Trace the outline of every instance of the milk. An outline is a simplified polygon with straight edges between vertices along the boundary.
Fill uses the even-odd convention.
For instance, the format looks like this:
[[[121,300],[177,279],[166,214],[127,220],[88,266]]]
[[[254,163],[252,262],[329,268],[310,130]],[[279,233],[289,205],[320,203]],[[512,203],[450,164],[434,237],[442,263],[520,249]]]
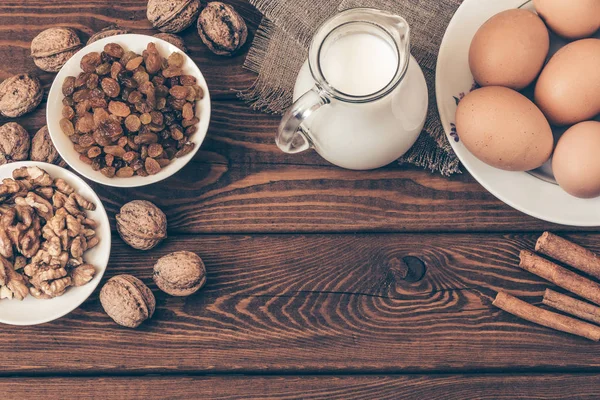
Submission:
[[[365,32],[348,34],[339,38],[325,49],[320,58],[320,63],[324,76],[331,86],[346,94],[357,96],[364,96],[377,92],[386,86],[393,78],[396,72],[398,64],[398,55],[396,50],[386,41],[374,34]]]
[[[388,95],[378,100],[360,104],[355,104],[334,99],[310,115],[303,123],[303,129],[308,131],[315,149],[322,157],[334,164],[349,169],[372,169],[391,163],[410,148],[423,127],[428,104],[426,83],[422,72],[416,61],[408,54],[399,53],[388,41],[377,35],[365,30],[360,30],[334,39],[323,48],[320,58],[320,67],[325,78],[332,87],[346,94],[356,96],[373,94],[384,88],[395,76],[400,59],[403,65],[410,56],[407,73],[401,83]],[[312,88],[315,83],[306,61],[299,74],[294,91],[294,101]]]

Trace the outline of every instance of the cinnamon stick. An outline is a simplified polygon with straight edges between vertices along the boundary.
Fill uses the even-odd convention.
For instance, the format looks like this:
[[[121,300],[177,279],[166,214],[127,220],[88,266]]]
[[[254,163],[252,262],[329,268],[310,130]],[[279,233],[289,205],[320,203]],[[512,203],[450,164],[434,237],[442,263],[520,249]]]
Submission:
[[[535,251],[546,255],[554,259],[586,273],[600,279],[600,257],[591,251],[565,239],[548,232],[544,232],[540,238],[536,241]]]
[[[545,279],[571,292],[596,304],[600,304],[600,285],[567,269],[560,266],[527,250],[520,251],[520,262],[519,266],[525,270]]]
[[[566,313],[597,324],[600,324],[600,307],[579,300],[547,288],[543,298],[543,304],[547,305],[558,310]]]
[[[493,305],[513,315],[531,322],[553,329],[584,337],[594,341],[600,341],[600,327],[560,314],[534,306],[504,292],[499,292],[493,302]]]

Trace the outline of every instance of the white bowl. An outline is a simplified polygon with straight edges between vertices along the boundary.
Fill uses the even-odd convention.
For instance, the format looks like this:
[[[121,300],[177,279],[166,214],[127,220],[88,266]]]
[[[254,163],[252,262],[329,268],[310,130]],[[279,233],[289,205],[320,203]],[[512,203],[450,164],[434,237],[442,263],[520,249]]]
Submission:
[[[183,68],[185,74],[194,76],[197,80],[197,84],[204,90],[204,98],[196,103],[196,114],[200,120],[197,126],[197,130],[189,139],[195,143],[194,149],[184,157],[174,159],[157,174],[146,177],[135,176],[130,178],[107,177],[99,171],[95,171],[88,165],[81,161],[70,140],[62,131],[59,125],[62,115],[62,101],[64,97],[62,93],[62,85],[65,78],[69,76],[76,76],[81,72],[80,63],[83,56],[91,52],[102,52],[104,47],[108,43],[118,43],[125,49],[141,54],[150,42],[154,42],[161,55],[166,57],[173,52],[181,52],[178,48],[167,42],[154,37],[136,34],[124,34],[105,38],[97,41],[83,48],[70,58],[57,75],[49,92],[47,106],[47,124],[50,135],[55,146],[63,159],[76,171],[87,178],[96,182],[110,186],[121,187],[137,187],[151,184],[165,179],[174,174],[182,168],[194,157],[201,145],[207,133],[211,112],[210,95],[205,79],[197,66],[190,57],[184,54],[185,62]]]
[[[460,131],[457,139],[453,124],[457,107],[457,100],[461,95],[469,92],[474,82],[468,63],[468,52],[473,36],[482,24],[492,16],[507,9],[522,7],[530,10],[534,9],[532,3],[524,0],[465,0],[458,9],[449,24],[443,39],[438,57],[436,77],[436,94],[438,107],[443,127],[454,150],[464,166],[481,185],[500,200],[516,209],[539,219],[560,224],[574,226],[600,226],[600,198],[590,199],[581,199],[571,196],[552,181],[551,168],[548,162],[543,168],[530,172],[517,172],[505,171],[489,166],[478,159],[466,149],[460,140]],[[551,47],[553,51],[560,47],[562,41],[551,34],[552,40]],[[555,129],[555,134],[559,135],[560,131]],[[599,32],[594,37],[600,37]]]
[[[84,254],[84,261],[96,266],[96,274],[92,280],[83,286],[67,288],[65,295],[51,299],[37,299],[30,295],[22,301],[5,299],[0,300],[0,323],[15,325],[35,325],[55,320],[69,313],[81,305],[93,292],[101,280],[108,263],[111,247],[111,231],[107,214],[101,201],[89,185],[73,173],[63,168],[48,163],[28,161],[10,163],[0,166],[0,179],[12,177],[12,171],[23,166],[36,166],[45,170],[54,178],[62,178],[68,183],[80,194],[94,203],[97,208],[93,211],[87,211],[87,215],[97,221],[96,235],[100,240],[98,245]]]

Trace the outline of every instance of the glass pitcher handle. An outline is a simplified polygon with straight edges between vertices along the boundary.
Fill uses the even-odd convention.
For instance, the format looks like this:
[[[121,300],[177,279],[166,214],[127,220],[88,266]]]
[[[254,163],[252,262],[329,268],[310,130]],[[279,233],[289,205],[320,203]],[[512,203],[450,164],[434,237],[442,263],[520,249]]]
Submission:
[[[278,129],[276,140],[277,146],[283,151],[291,154],[301,152],[311,147],[311,143],[308,132],[301,127],[302,123],[314,112],[324,105],[330,103],[330,98],[316,87],[314,87],[299,98],[284,115]]]

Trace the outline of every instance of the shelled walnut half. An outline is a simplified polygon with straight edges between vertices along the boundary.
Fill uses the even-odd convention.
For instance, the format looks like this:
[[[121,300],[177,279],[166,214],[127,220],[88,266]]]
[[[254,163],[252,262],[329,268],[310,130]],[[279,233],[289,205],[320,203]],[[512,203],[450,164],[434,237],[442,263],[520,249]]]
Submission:
[[[47,299],[63,295],[69,286],[82,286],[91,280],[95,274],[95,268],[84,261],[83,256],[86,251],[96,246],[99,242],[95,229],[97,225],[93,219],[87,217],[86,211],[95,209],[95,205],[76,192],[66,181],[60,178],[54,179],[45,171],[37,167],[21,167],[13,171],[13,178],[5,178],[0,185],[0,298],[11,298],[22,299],[29,294],[37,298]]]

